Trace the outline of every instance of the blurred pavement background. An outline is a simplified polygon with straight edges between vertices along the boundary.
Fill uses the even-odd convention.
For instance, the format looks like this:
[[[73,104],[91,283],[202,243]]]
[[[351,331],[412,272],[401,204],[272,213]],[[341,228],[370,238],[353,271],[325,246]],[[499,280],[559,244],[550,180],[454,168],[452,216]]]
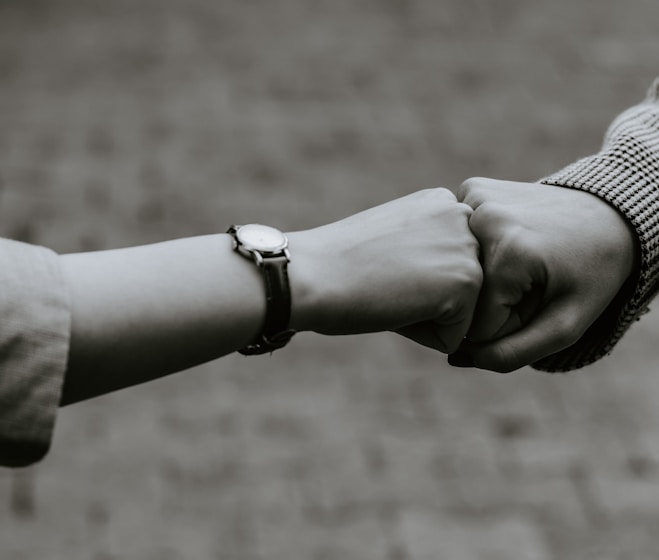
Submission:
[[[110,248],[225,230],[231,222],[262,221],[290,230],[316,225],[427,186],[455,186],[472,174],[531,181],[596,150],[611,118],[641,98],[657,71],[659,5],[656,1],[486,0],[130,0],[0,0],[0,235],[50,246],[61,252]],[[659,315],[650,315],[634,328],[609,360],[564,377],[525,370],[506,376],[448,368],[443,357],[389,334],[333,339],[304,334],[272,357],[232,357],[144,386],[62,410],[52,453],[36,468],[0,472],[0,557],[4,560],[347,560],[650,560],[659,551],[659,348]]]

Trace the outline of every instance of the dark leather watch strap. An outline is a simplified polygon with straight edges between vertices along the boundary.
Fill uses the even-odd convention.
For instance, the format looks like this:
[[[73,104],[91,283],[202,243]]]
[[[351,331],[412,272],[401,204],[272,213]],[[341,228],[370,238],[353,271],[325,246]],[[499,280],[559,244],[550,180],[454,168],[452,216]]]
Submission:
[[[264,277],[266,297],[266,315],[263,329],[258,341],[238,351],[244,355],[257,355],[272,352],[287,345],[296,331],[289,328],[291,313],[291,295],[287,268],[288,260],[285,255],[270,257],[264,257],[261,267]]]
[[[291,313],[291,295],[287,269],[288,259],[284,256],[264,258],[262,267],[264,275],[267,306],[266,316],[263,331],[263,337],[270,339],[279,333],[288,329]]]

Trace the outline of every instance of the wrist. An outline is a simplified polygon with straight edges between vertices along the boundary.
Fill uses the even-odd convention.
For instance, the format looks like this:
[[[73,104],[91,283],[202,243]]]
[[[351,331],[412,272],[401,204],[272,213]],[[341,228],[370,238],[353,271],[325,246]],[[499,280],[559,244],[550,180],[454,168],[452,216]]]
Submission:
[[[292,307],[288,265],[290,261],[287,235],[275,228],[260,224],[232,225],[227,232],[232,236],[234,249],[244,257],[252,261],[262,274],[264,281],[266,305],[265,319],[260,335],[256,340],[239,350],[240,354],[251,355],[270,353],[287,345],[296,331],[291,328],[291,315]]]
[[[637,234],[633,226],[626,216],[611,202],[605,198],[597,194],[582,190],[573,190],[572,192],[583,200],[582,205],[589,204],[592,208],[593,213],[588,222],[599,225],[601,229],[600,234],[601,239],[611,238],[611,261],[619,263],[619,270],[624,280],[633,275],[640,265],[640,248]]]
[[[323,289],[323,278],[327,276],[322,271],[322,259],[323,251],[314,240],[313,230],[287,233],[291,258],[289,265],[289,275],[292,302],[290,327],[297,331],[311,331],[322,332],[327,317],[327,307],[323,302],[327,296],[327,291]]]

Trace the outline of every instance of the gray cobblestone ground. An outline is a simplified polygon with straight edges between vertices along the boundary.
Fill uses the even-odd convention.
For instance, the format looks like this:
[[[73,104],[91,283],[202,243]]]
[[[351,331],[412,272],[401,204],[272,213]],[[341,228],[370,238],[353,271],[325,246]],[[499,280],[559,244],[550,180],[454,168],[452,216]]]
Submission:
[[[267,221],[288,229],[311,226],[428,185],[455,185],[470,174],[531,180],[595,149],[611,116],[638,99],[656,73],[658,3],[649,1],[377,0],[86,1],[0,0],[0,233],[66,251],[112,247],[221,230],[234,221]],[[443,358],[386,334],[336,340],[300,334],[290,349],[262,359],[233,356],[188,373],[61,411],[53,453],[36,468],[0,472],[0,554],[3,560],[153,560],[212,558],[224,560],[648,560],[658,557],[659,501],[658,316],[649,315],[607,361],[571,376],[545,376],[527,370],[507,376],[448,369]]]

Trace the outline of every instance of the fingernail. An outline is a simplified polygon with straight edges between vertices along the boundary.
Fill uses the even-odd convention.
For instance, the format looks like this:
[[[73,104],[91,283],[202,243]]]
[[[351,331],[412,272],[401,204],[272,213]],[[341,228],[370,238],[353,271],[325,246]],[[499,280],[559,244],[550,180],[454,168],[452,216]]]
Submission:
[[[448,362],[451,366],[463,368],[474,367],[474,362],[472,356],[467,351],[459,350],[454,353],[448,356]]]

